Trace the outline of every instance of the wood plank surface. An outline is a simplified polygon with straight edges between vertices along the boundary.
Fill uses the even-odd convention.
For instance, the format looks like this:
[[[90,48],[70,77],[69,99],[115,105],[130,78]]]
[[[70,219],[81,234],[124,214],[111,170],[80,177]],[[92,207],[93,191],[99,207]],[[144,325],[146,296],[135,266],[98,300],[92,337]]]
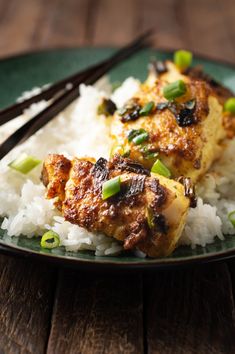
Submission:
[[[110,274],[104,275],[89,273],[83,273],[69,270],[65,270],[60,273],[53,315],[52,322],[51,332],[48,345],[48,353],[62,354],[66,353],[99,354],[121,353],[130,354],[138,354],[143,353],[142,298],[142,280],[141,275],[120,275]]]
[[[215,354],[224,353],[235,353],[235,320],[234,303],[231,284],[231,280],[227,265],[222,263],[220,264],[200,266],[190,269],[183,269],[170,271],[160,272],[153,276],[148,277],[144,286],[150,290],[146,292],[146,327],[148,347],[148,353],[153,354],[159,353],[176,354],[180,353],[195,354],[204,354],[211,353]]]
[[[109,0],[99,0],[99,6],[97,6],[96,15],[93,26],[94,28],[93,39],[92,44],[104,46],[105,45],[121,45],[129,41],[136,36],[139,31],[136,21],[138,21],[138,8],[136,5],[136,0],[127,0],[123,1]]]
[[[59,280],[56,286],[57,272],[52,266],[8,257],[0,255],[0,354],[23,353],[50,353],[56,354],[79,353],[86,354],[113,353],[174,354],[235,353],[235,328],[233,291],[235,296],[235,263],[230,261],[230,271],[225,263],[188,269],[167,270],[144,275],[144,283],[141,274],[109,274],[105,275],[72,271],[68,269],[60,271]],[[92,45],[99,46],[122,45],[147,28],[153,27],[157,30],[154,41],[155,47],[170,48],[188,48],[200,53],[235,63],[235,21],[234,0],[144,0],[21,0],[0,0],[0,57],[22,52],[47,48]]]
[[[186,47],[200,53],[209,55],[215,58],[225,59],[234,63],[235,57],[235,28],[234,23],[235,19],[234,0],[228,0],[183,0],[179,1],[175,0],[127,0],[123,1],[113,0],[53,0],[49,1],[41,0],[25,0],[21,1],[15,0],[0,0],[0,57],[23,51],[55,47],[66,47],[86,45],[116,45],[120,46],[142,31],[148,28],[155,28],[156,32],[154,43],[155,47],[170,48]]]
[[[45,352],[50,328],[50,322],[54,293],[54,288],[56,277],[55,271],[53,267],[30,261],[21,259],[8,257],[1,255],[0,258],[0,354],[23,353],[35,353],[40,354]]]

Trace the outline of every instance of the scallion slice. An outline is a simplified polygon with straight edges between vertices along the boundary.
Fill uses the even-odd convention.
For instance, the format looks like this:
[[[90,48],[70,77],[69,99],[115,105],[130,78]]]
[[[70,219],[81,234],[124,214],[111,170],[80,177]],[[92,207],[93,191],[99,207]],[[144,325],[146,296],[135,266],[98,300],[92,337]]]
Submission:
[[[11,162],[8,166],[13,169],[24,174],[26,174],[28,173],[42,162],[38,159],[32,156],[28,156],[28,155],[24,153],[16,159]]]
[[[153,211],[151,207],[147,207],[146,212],[146,216],[148,225],[150,229],[153,229],[155,225],[154,220],[154,218]]]
[[[152,111],[154,107],[154,103],[155,102],[151,101],[149,102],[143,106],[143,107],[140,111],[140,113],[139,111],[140,116],[145,116],[149,115]]]
[[[148,160],[154,159],[155,160],[157,158],[158,154],[159,153],[155,151],[151,151],[151,150],[148,145],[144,145],[140,150],[143,154],[144,158]]]
[[[169,100],[173,100],[178,97],[179,97],[185,94],[186,90],[186,86],[184,82],[185,81],[179,80],[176,81],[167,85],[163,88],[163,94],[165,98]]]
[[[120,176],[118,176],[116,177],[111,179],[103,183],[102,188],[102,199],[105,200],[116,194],[120,192],[121,186],[121,180]]]
[[[156,152],[145,152],[144,154],[144,158],[148,160],[150,160],[155,159],[158,155],[158,153]]]
[[[51,230],[49,231],[48,231],[43,235],[41,239],[41,243],[40,243],[42,248],[51,249],[58,247],[59,247],[60,243],[60,239],[58,234],[55,232]]]
[[[230,222],[231,222],[234,227],[235,227],[235,210],[233,211],[228,214],[228,218]]]
[[[139,145],[146,141],[147,139],[148,141],[149,135],[147,132],[143,132],[145,133],[142,133],[133,138],[133,140],[132,140],[135,145]]]
[[[153,165],[151,171],[151,172],[156,173],[160,175],[164,176],[168,178],[170,178],[171,174],[170,170],[158,159],[157,159]]]
[[[141,133],[145,133],[147,132],[143,129],[133,129],[129,131],[127,135],[127,138],[129,142],[133,141],[133,139],[137,136],[143,134]]]
[[[192,62],[192,58],[193,56],[191,52],[189,51],[183,50],[179,50],[174,53],[174,62],[176,65],[180,70],[184,70],[190,66]]]
[[[233,114],[235,114],[235,97],[232,97],[230,98],[225,102],[224,107],[224,111],[229,112]]]

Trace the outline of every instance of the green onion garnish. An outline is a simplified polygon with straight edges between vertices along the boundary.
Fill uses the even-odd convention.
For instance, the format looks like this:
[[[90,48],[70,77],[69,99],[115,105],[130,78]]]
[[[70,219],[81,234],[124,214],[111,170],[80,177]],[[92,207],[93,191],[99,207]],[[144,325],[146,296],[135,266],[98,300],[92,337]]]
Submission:
[[[151,207],[147,207],[146,212],[146,216],[148,225],[150,229],[153,229],[155,227],[154,218],[153,211]]]
[[[230,98],[225,102],[224,107],[224,111],[229,112],[233,114],[235,114],[235,97],[232,97]]]
[[[24,174],[26,174],[28,173],[38,165],[42,162],[38,159],[32,156],[28,156],[28,155],[24,153],[16,159],[11,162],[8,166],[13,169]]]
[[[139,111],[140,116],[146,116],[150,114],[154,107],[154,102],[151,101],[146,104],[144,106],[140,111],[140,113]]]
[[[133,138],[133,140],[132,140],[135,145],[139,145],[143,143],[144,141],[148,140],[149,136],[150,135],[146,132],[145,132],[141,134],[140,134]]]
[[[164,176],[168,178],[171,176],[171,173],[169,169],[158,159],[157,159],[153,165],[151,171],[151,172],[156,173],[160,175]]]
[[[155,159],[158,155],[158,153],[156,152],[145,152],[144,154],[144,158],[148,160]]]
[[[193,55],[192,54],[190,51],[183,50],[179,50],[174,53],[174,62],[176,65],[180,70],[184,70],[185,69],[191,65]]]
[[[169,100],[173,100],[178,97],[182,96],[186,91],[186,86],[183,80],[178,80],[174,82],[169,84],[163,88],[163,94],[165,98]]]
[[[150,146],[144,145],[140,150],[143,154],[144,158],[148,160],[155,159],[157,158],[158,154],[158,152],[154,151],[150,151],[152,150],[148,147]]]
[[[111,179],[103,183],[102,188],[102,199],[105,200],[116,194],[120,192],[121,184],[121,180],[120,176],[118,176],[116,177]]]
[[[58,247],[60,244],[60,240],[59,235],[55,232],[51,230],[49,231],[48,231],[43,235],[41,239],[41,243],[40,243],[42,248],[52,249]]]
[[[235,210],[233,211],[228,214],[228,218],[230,222],[231,222],[234,227],[235,227]]]
[[[147,132],[143,129],[133,129],[129,131],[127,137],[128,141],[130,142],[137,136],[143,134],[141,133],[145,133]]]

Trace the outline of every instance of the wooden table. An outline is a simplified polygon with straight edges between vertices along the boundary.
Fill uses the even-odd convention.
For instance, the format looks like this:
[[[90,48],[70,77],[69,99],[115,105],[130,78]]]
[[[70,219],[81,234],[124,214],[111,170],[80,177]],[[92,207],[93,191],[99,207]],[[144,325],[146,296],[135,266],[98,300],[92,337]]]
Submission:
[[[18,259],[0,255],[0,353],[53,353],[57,354],[72,353],[94,354],[103,353],[137,353],[193,353],[197,354],[218,353],[235,353],[235,312],[234,303],[235,265],[234,261],[208,265],[201,265],[190,268],[164,270],[148,273],[139,272],[107,274],[66,269],[25,259]],[[4,56],[18,52],[51,47],[94,45],[122,45],[142,30],[152,26],[156,27],[157,33],[155,42],[156,46],[173,48],[184,47],[218,58],[235,62],[235,13],[233,0],[219,1],[212,0],[208,1],[200,0],[195,1],[153,0],[138,1],[132,0],[49,0],[0,0],[0,54]]]

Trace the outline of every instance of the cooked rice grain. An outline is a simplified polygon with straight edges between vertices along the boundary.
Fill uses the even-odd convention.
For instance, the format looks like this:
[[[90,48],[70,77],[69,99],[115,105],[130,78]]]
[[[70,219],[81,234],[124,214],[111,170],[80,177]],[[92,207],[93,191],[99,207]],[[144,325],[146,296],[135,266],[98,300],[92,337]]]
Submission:
[[[43,160],[48,153],[61,153],[67,156],[81,156],[108,157],[111,145],[106,117],[96,115],[97,107],[103,97],[109,97],[111,90],[111,86],[105,78],[95,87],[80,85],[81,98],[77,100],[45,127],[23,144],[16,148],[0,162],[0,181],[1,185],[0,196],[0,213],[4,218],[2,226],[9,236],[17,236],[24,235],[31,237],[41,235],[50,228],[59,234],[61,242],[68,251],[89,250],[94,251],[97,256],[116,254],[122,250],[122,246],[113,239],[102,234],[91,233],[80,227],[64,220],[53,206],[53,201],[44,199],[45,188],[39,180],[41,165],[25,176],[10,169],[7,164],[23,152],[34,155]],[[211,170],[206,174],[197,188],[200,197],[196,208],[189,211],[186,225],[179,244],[187,244],[193,247],[200,245],[204,246],[214,241],[215,235],[222,239],[224,234],[234,234],[235,230],[227,217],[228,212],[235,210],[235,141],[229,141],[221,159],[212,166]],[[46,107],[47,103],[43,101],[31,106],[23,115],[1,127],[0,132],[0,140],[2,140],[31,117]],[[129,77],[111,96],[119,108],[139,89],[139,81]],[[28,97],[41,91],[37,88],[30,92],[26,92],[20,99]],[[135,252],[136,256],[140,257],[144,256],[142,252]]]

